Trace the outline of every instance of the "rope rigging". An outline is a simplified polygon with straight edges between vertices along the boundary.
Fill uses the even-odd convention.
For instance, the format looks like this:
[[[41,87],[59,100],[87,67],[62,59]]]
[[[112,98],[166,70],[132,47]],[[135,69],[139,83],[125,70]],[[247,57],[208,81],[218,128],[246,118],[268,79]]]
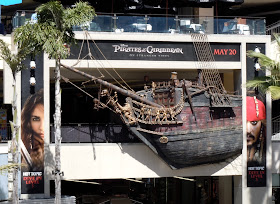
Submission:
[[[198,62],[196,64],[199,71],[201,75],[202,79],[200,79],[205,85],[209,87],[209,93],[210,91],[212,105],[217,107],[220,106],[229,106],[231,103],[230,99],[227,94],[222,82],[218,69],[216,68],[215,61],[211,47],[206,34],[191,34],[191,36],[196,54]]]
[[[125,89],[127,89],[133,92],[135,92],[128,84],[120,75],[115,68],[111,65],[106,57],[100,49],[96,43],[91,37],[88,31],[84,30],[84,39],[83,39],[79,54],[78,60],[72,67],[76,66],[80,61],[82,50],[84,46],[85,40],[87,44],[87,47],[88,53],[85,57],[81,58],[84,59],[87,57],[88,57],[92,60],[96,61],[105,72],[120,86]],[[91,51],[90,44],[90,42],[91,40],[98,51],[106,61],[107,62],[109,66],[123,83],[125,84],[123,85],[108,71],[100,61],[94,57]],[[101,74],[101,77],[104,77],[104,75],[97,67],[98,72]]]
[[[116,111],[110,108],[108,105],[110,103],[109,99],[106,104],[101,102],[100,99],[100,97],[97,99],[87,92],[72,82],[67,78],[63,76],[60,77],[65,81],[65,82],[70,84],[81,91],[94,100],[96,104],[95,105],[99,106],[94,108],[96,108],[96,109],[100,108],[104,109],[102,108],[107,108],[115,113],[116,113]],[[111,95],[111,90],[110,93]]]

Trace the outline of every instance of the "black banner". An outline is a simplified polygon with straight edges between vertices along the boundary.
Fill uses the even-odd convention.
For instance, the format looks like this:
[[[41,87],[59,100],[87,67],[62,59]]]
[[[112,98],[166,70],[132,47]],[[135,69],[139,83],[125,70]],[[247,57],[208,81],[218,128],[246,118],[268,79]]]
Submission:
[[[44,192],[44,170],[42,170],[37,172],[35,171],[22,171],[22,175],[21,188],[22,189],[21,192],[23,194],[43,194]]]
[[[258,89],[248,89],[247,92],[246,104],[247,120],[247,124],[246,128],[247,132],[246,136],[247,144],[247,187],[266,187],[266,124],[266,105],[265,101],[266,97],[259,92]],[[247,80],[251,80],[259,76],[264,76],[264,72],[258,69],[258,66],[255,65],[259,61],[256,59],[247,58]],[[247,50],[254,50],[256,49],[262,53],[265,53],[265,44],[247,44]]]
[[[33,60],[26,63],[29,69],[23,70],[21,76],[21,88],[22,86],[21,97],[22,108],[21,115],[21,141],[20,143],[22,159],[21,178],[21,194],[44,194],[44,103],[43,80],[43,62],[39,60]],[[37,59],[43,59],[41,55],[41,57]]]
[[[197,57],[196,55],[194,46],[192,42],[159,42],[115,41],[95,41],[95,43],[91,42],[89,43],[90,52],[92,55],[92,59],[101,60],[138,60],[161,61],[197,61]],[[231,61],[236,62],[240,61],[240,43],[210,43],[215,62],[216,61]],[[71,51],[70,59],[85,58],[90,59],[88,47],[85,43],[82,47],[82,41],[79,41],[77,45],[71,47]]]

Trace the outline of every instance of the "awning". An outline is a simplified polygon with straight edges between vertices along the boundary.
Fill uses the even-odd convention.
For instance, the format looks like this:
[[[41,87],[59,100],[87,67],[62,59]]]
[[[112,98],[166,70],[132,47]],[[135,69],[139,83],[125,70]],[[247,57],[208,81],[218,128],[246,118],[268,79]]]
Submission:
[[[0,5],[7,6],[18,4],[22,3],[22,0],[1,0],[0,3]]]

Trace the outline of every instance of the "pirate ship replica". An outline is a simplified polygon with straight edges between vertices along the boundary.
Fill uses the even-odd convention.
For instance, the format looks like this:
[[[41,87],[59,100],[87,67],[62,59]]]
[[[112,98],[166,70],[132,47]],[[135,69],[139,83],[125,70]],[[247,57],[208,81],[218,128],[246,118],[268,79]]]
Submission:
[[[241,154],[242,144],[242,99],[240,96],[227,94],[223,86],[221,78],[217,69],[213,68],[214,60],[209,43],[205,43],[207,36],[199,34],[193,34],[192,36],[196,53],[198,60],[199,77],[197,82],[177,79],[176,72],[172,73],[171,80],[163,82],[152,83],[151,87],[146,87],[142,90],[138,92],[130,91],[119,87],[69,66],[61,65],[65,68],[90,79],[106,88],[101,92],[101,96],[106,97],[106,102],[122,119],[132,133],[136,136],[154,152],[162,158],[171,168],[175,169],[204,164],[217,163]],[[123,94],[126,98],[126,104],[119,104],[117,94]],[[95,99],[96,106],[102,105],[101,100]]]

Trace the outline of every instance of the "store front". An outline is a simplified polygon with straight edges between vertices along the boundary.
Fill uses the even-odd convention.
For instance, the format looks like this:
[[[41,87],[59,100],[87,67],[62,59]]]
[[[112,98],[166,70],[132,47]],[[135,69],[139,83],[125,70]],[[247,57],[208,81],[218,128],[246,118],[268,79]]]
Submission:
[[[202,204],[200,203],[209,204],[219,204],[219,177],[192,177],[188,178],[180,177],[165,177],[163,178],[140,178],[136,179],[90,180],[81,182],[69,181],[66,180],[62,181],[62,190],[63,195],[76,196],[77,203],[89,203],[98,204],[109,200],[126,199],[137,201],[140,203],[151,204]],[[55,193],[54,184],[52,180],[51,185],[51,195]]]

